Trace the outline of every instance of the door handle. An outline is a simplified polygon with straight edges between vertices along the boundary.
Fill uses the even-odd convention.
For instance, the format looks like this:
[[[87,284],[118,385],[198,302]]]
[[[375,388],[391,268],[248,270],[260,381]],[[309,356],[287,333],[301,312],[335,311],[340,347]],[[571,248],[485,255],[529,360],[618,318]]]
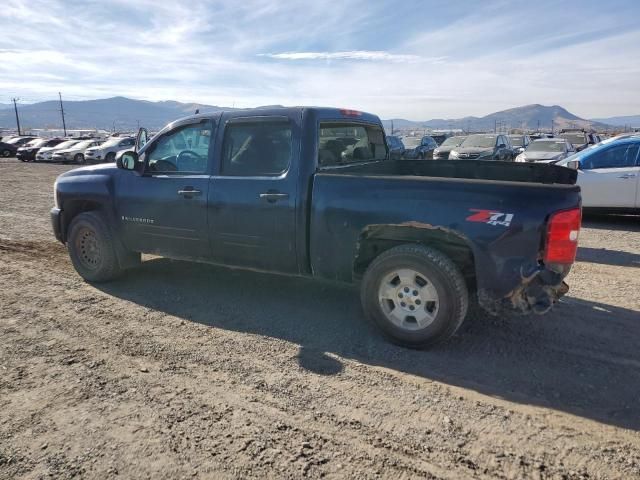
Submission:
[[[197,190],[192,187],[184,187],[184,189],[178,190],[178,194],[187,197],[185,198],[189,198],[193,196],[198,196],[202,194],[201,190]]]
[[[263,193],[259,194],[260,199],[264,200],[270,203],[274,203],[279,200],[284,200],[289,198],[289,194],[272,191],[270,191]]]
[[[617,177],[623,179],[635,178],[636,176],[636,174],[624,174],[624,175]]]

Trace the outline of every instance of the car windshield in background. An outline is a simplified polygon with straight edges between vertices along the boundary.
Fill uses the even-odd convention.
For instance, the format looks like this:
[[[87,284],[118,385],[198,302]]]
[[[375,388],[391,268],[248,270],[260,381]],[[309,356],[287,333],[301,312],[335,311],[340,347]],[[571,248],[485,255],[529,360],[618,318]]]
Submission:
[[[511,141],[514,146],[520,146],[518,147],[524,146],[524,137],[522,136],[510,136]]]
[[[574,145],[582,145],[587,143],[587,141],[584,135],[582,134],[564,134],[563,133],[562,138],[564,138]]]
[[[61,150],[61,149],[68,148],[74,145],[80,141],[76,140],[69,140],[64,142],[63,142],[54,147]]]
[[[110,147],[118,145],[123,139],[122,137],[114,137],[116,138],[112,138],[106,141],[101,145],[99,146],[104,147]]]
[[[41,146],[48,141],[46,140],[48,139],[34,139],[26,144],[25,147],[37,147]]]
[[[565,147],[565,141],[534,141],[527,147],[526,152],[563,152]]]
[[[421,143],[421,137],[404,137],[402,140],[406,148],[414,148],[420,145]]]
[[[465,137],[449,137],[440,145],[441,147],[454,146],[458,146],[464,141]]]
[[[460,146],[464,148],[472,147],[481,147],[485,148],[494,147],[496,143],[496,136],[492,135],[473,135],[468,137],[464,140]]]
[[[14,137],[16,138],[12,138],[6,141],[5,143],[10,144],[15,144],[22,140],[22,138],[20,137]]]
[[[87,140],[79,142],[72,147],[80,149],[86,148],[90,145],[96,141],[92,139],[93,140]]]

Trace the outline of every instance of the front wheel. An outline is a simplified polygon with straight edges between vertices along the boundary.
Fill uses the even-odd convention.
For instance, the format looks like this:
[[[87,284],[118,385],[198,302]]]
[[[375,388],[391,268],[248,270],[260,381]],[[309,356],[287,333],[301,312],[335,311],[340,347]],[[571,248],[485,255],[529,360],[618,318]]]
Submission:
[[[436,250],[419,245],[409,244],[393,248],[383,253],[374,260],[365,273],[361,287],[361,301],[366,316],[393,342],[411,348],[423,348],[444,341],[452,336],[462,324],[468,310],[469,296],[464,278],[456,266],[448,257]]]
[[[85,163],[85,159],[83,154],[79,153],[75,155],[74,158],[75,163],[79,164],[83,164]]]
[[[109,152],[105,157],[105,162],[110,163],[114,162],[115,160],[116,154],[113,152]]]
[[[81,277],[90,282],[100,282],[112,280],[120,275],[121,271],[115,251],[113,238],[108,225],[101,214],[97,212],[91,211],[78,214],[71,223],[67,240],[67,248],[74,267]]]

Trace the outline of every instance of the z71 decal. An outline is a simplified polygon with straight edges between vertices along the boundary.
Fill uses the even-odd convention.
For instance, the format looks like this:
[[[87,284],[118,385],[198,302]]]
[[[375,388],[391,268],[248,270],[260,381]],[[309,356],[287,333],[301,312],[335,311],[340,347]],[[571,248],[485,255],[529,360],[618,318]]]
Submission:
[[[477,212],[467,217],[466,220],[472,222],[485,223],[494,226],[502,226],[509,227],[515,214],[494,211],[490,210],[470,209],[471,212]]]

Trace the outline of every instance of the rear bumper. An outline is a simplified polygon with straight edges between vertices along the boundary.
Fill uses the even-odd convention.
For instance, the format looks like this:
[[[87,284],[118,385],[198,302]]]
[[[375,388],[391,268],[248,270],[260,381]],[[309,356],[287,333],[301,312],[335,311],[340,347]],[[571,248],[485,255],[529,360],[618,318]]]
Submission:
[[[62,229],[62,211],[58,208],[51,208],[50,215],[53,232],[56,239],[64,244],[64,237]]]
[[[497,298],[486,290],[478,290],[478,299],[480,306],[490,314],[497,315],[505,313],[528,314],[532,313],[539,314],[546,314],[558,300],[568,292],[569,286],[563,281],[571,269],[570,265],[555,265],[547,267],[541,267],[531,274],[523,275],[521,284],[503,297]]]

